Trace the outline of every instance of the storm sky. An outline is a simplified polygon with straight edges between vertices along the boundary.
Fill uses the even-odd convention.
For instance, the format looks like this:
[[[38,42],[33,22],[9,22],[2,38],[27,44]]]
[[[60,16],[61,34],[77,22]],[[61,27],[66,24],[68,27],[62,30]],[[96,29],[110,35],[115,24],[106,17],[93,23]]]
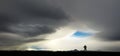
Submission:
[[[109,45],[113,45],[113,46],[106,47],[109,49],[113,49],[112,50],[114,49],[119,50],[120,48],[119,48],[117,43],[115,43],[113,42],[119,42],[120,40],[120,31],[119,33],[120,28],[119,23],[120,25],[119,21],[120,21],[119,17],[120,19],[120,9],[119,4],[120,6],[120,1],[118,0],[59,0],[59,4],[60,2],[61,4],[64,8],[65,11],[70,14],[72,18],[75,22],[70,24],[75,24],[70,26],[76,29],[79,29],[79,27],[82,28],[78,25],[82,24],[86,24],[90,29],[94,29],[95,30],[100,31],[100,32],[96,34],[95,38],[96,38],[102,42],[112,42],[114,43],[114,45],[112,43]],[[76,26],[78,27],[75,27]]]
[[[0,3],[0,42],[0,46],[6,47],[9,46],[15,46],[32,42],[40,41],[47,38],[48,39],[54,39],[58,38],[59,39],[59,37],[62,38],[74,32],[75,31],[81,30],[82,31],[86,31],[90,29],[95,30],[93,31],[98,31],[98,33],[95,33],[93,38],[88,40],[87,39],[88,43],[87,43],[90,47],[91,48],[96,50],[98,48],[93,48],[91,47],[95,47],[92,45],[100,44],[102,45],[96,46],[102,50],[111,50],[120,51],[119,45],[120,43],[120,31],[119,33],[120,28],[119,24],[120,13],[120,9],[119,4],[120,6],[120,1],[118,0],[1,0]],[[64,42],[67,43],[67,41],[71,43],[72,45],[77,46],[76,48],[78,48],[79,50],[78,42],[73,42],[77,40],[59,40],[57,41],[61,42],[61,43],[58,48],[62,45],[63,45]],[[48,49],[49,47],[50,44],[46,44]],[[75,47],[71,47],[70,49],[74,49]],[[64,49],[66,48],[67,50],[67,47],[64,47]],[[57,50],[57,47],[53,47],[56,48]],[[105,44],[102,44],[103,42]],[[80,41],[79,39],[78,41]],[[64,45],[66,45],[65,43]],[[52,46],[51,48],[53,48]]]
[[[70,13],[73,17],[73,19],[78,21],[78,19],[80,23],[84,23],[88,25],[88,26],[97,30],[103,31],[103,34],[101,34],[102,37],[100,38],[106,38],[108,40],[113,40],[117,41],[118,39],[118,42],[120,38],[119,37],[119,28],[120,30],[119,21],[120,14],[118,13],[120,13],[119,9],[120,9],[119,5],[120,5],[119,3],[120,1],[116,0],[73,0],[75,1],[71,0],[64,0],[66,1],[61,0],[61,2],[66,11],[68,11],[68,13]]]
[[[46,37],[42,35],[49,34],[56,31],[58,29],[63,26],[69,21],[68,19],[68,15],[64,12],[60,6],[55,5],[55,3],[50,3],[54,1],[53,0],[49,1],[51,0],[1,0],[0,3],[0,9],[1,7],[0,12],[0,46],[7,46],[18,45],[30,42],[40,41],[40,40],[45,38]],[[42,37],[36,38],[36,36],[37,36],[39,35]]]

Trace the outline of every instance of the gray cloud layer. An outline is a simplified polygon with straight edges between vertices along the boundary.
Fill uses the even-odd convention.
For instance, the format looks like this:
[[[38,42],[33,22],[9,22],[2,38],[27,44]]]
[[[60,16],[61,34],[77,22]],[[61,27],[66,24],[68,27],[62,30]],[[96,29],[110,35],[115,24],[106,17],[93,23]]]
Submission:
[[[42,35],[47,34],[54,32],[55,32],[56,29],[65,25],[68,21],[68,17],[64,11],[58,6],[56,4],[52,3],[53,0],[50,1],[50,0],[1,0],[0,7],[1,8],[0,11],[0,33],[1,31],[0,38],[0,46],[4,46],[15,45],[23,43],[30,42],[39,41],[35,39],[34,40],[34,36]],[[27,40],[25,41],[26,38],[30,38],[30,40]]]
[[[59,0],[59,2],[63,5],[64,9],[68,12],[73,16],[73,20],[74,20],[78,21],[74,23],[74,24],[78,25],[82,23],[85,24],[87,24],[91,29],[95,29],[96,30],[101,31],[101,32],[97,34],[96,38],[99,40],[111,42],[119,42],[120,40],[120,24],[119,26],[120,22],[120,0]],[[119,44],[114,43],[114,45],[111,43],[111,46],[109,47],[104,47],[103,51],[105,49],[115,51],[120,51]]]
[[[98,35],[97,37],[103,40],[115,41],[119,41],[120,39],[120,28],[119,23],[120,25],[120,18],[119,20],[120,16],[120,8],[119,4],[120,6],[120,1],[118,0],[73,0],[75,1],[71,0],[62,0],[59,2],[61,2],[66,10],[67,11],[70,13],[71,13],[72,16],[76,18],[73,19],[76,20],[81,23],[81,22],[87,24],[90,28],[95,29],[99,31],[100,31],[102,32],[96,35]]]

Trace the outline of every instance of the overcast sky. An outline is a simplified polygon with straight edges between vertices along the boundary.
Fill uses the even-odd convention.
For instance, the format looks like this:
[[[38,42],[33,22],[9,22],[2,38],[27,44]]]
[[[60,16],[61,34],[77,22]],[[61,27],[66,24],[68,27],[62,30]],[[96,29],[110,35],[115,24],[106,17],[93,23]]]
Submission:
[[[106,47],[105,45],[105,49],[107,48],[113,50],[113,49],[118,50],[120,49],[118,46],[120,46],[117,44],[120,44],[120,43],[115,43],[118,42],[119,42],[120,38],[120,31],[119,33],[120,28],[119,24],[120,13],[119,8],[120,10],[119,4],[120,6],[120,1],[116,0],[59,0],[59,2],[62,6],[66,12],[70,14],[73,20],[70,26],[71,26],[75,29],[79,29],[78,30],[82,28],[82,26],[78,26],[78,25],[85,24],[87,27],[96,31],[100,31],[100,32],[95,34],[96,36],[94,37],[98,39],[96,40],[100,40],[100,42],[108,42],[108,46]],[[75,25],[72,25],[73,24]],[[110,43],[112,44],[109,44]],[[103,45],[104,47],[104,44]],[[109,46],[110,45],[112,46]]]
[[[52,39],[50,40],[46,40],[44,43],[39,46],[42,47],[54,50],[58,50],[58,49],[62,50],[73,49],[77,48],[78,49],[82,49],[82,45],[84,45],[85,44],[89,46],[89,49],[94,50],[103,50],[120,51],[120,41],[120,31],[119,33],[120,28],[119,23],[120,13],[120,9],[119,4],[120,6],[120,1],[118,0],[1,0],[0,3],[0,43],[1,49],[12,49],[7,47],[12,47],[14,50],[14,47],[28,43],[39,42],[43,41],[46,39]],[[82,38],[75,38],[75,39],[71,37],[72,33],[76,32],[77,31],[93,33],[94,33],[94,36],[91,36],[87,37],[84,44],[79,43],[84,41],[80,39]],[[64,48],[63,45],[66,45]],[[95,45],[100,44],[97,46]],[[7,48],[2,48],[5,47]]]

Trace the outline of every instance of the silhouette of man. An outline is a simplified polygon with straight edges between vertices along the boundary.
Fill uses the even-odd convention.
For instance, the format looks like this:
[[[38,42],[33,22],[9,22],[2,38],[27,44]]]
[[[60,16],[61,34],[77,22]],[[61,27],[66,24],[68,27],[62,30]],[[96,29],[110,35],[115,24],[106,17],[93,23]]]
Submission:
[[[86,50],[87,52],[87,46],[85,44],[83,47],[85,52]]]

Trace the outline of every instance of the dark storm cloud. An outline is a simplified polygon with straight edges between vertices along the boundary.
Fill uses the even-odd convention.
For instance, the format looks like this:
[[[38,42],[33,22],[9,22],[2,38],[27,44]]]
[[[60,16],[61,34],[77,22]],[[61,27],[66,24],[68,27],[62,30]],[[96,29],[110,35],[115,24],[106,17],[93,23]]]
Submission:
[[[44,6],[43,4],[39,4],[40,6],[41,7],[38,7],[34,6],[36,5],[32,6],[32,3],[28,4],[24,3],[26,4],[21,3],[23,4],[20,3],[19,6],[19,10],[20,8],[23,12],[28,14],[32,16],[42,17],[49,18],[53,19],[58,20],[66,19],[66,15],[64,14],[62,9],[57,7],[50,6],[48,7],[49,6]],[[42,6],[41,6],[41,5],[42,5]]]
[[[15,35],[17,34],[5,33],[0,33],[0,46],[5,46],[18,45],[21,43],[23,43],[22,39],[24,39],[23,36]]]
[[[0,11],[0,32],[5,34],[2,35],[1,33],[0,38],[0,46],[15,45],[28,42],[34,42],[39,40],[41,39],[34,39],[35,36],[47,34],[55,32],[57,28],[64,26],[68,21],[68,17],[64,11],[56,4],[53,3],[54,0],[1,0],[0,3],[1,1],[0,8],[1,8]],[[26,38],[30,38],[31,39],[26,39]],[[12,35],[8,35],[10,34],[14,34]],[[14,36],[15,33],[16,36]],[[9,34],[7,34],[8,32]]]
[[[84,23],[88,25],[91,29],[95,29],[96,30],[101,31],[101,32],[97,34],[97,37],[103,40],[118,41],[120,40],[120,24],[119,26],[120,22],[120,8],[119,4],[120,6],[120,1],[118,0],[73,0],[75,1],[71,0],[62,0],[59,2],[61,2],[66,10],[67,11],[70,13],[71,13],[72,16],[76,18],[73,18],[78,21],[83,23],[84,25]]]

